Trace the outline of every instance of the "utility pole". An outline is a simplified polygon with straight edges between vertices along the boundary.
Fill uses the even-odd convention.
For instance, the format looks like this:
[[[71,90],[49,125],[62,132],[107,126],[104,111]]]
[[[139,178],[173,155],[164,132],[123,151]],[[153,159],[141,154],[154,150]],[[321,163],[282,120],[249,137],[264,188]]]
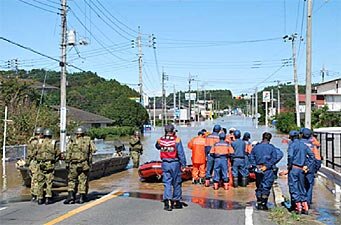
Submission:
[[[279,116],[280,112],[280,81],[278,80],[274,81],[277,82],[277,113]]]
[[[291,41],[292,45],[292,55],[294,72],[294,76],[295,94],[295,99],[296,117],[296,123],[297,127],[300,127],[300,116],[299,105],[299,101],[298,82],[297,72],[296,59],[296,48],[295,41],[297,37],[297,34],[295,33],[290,36],[287,35],[283,37],[285,41],[287,40]]]
[[[272,88],[271,90],[271,116],[273,116],[274,100],[274,92]]]
[[[174,124],[176,121],[176,96],[175,83],[173,86],[173,105],[174,119]]]
[[[66,96],[66,62],[67,40],[66,36],[67,30],[67,0],[61,0],[62,5],[61,14],[61,26],[62,30],[61,35],[61,60],[59,64],[60,64],[61,70],[61,83],[60,87],[61,91],[60,114],[60,151],[65,153],[66,149]]]
[[[191,120],[191,81],[195,80],[191,77],[191,73],[189,73],[189,79],[188,77],[189,87],[189,92],[188,90],[189,96],[188,102],[189,108],[189,120]]]
[[[324,64],[323,67],[321,70],[322,84],[324,81],[325,76],[327,73],[327,69],[326,71]]]
[[[312,57],[311,53],[312,43],[312,10],[313,0],[306,0],[308,1],[307,14],[307,21],[306,42],[306,97],[305,118],[305,127],[310,129],[311,127],[311,75]]]
[[[144,105],[143,104],[143,87],[142,70],[142,44],[141,35],[140,26],[138,26],[138,35],[137,39],[138,49],[138,55],[139,73],[139,88],[140,100],[140,104]]]
[[[5,160],[6,158],[6,142],[7,124],[8,120],[7,119],[7,106],[5,106],[5,110],[4,127],[3,141],[2,158],[2,171],[3,185],[3,189],[4,191],[7,190],[7,185],[6,168]]]
[[[251,94],[251,116],[253,119],[254,115],[254,101],[253,94]]]
[[[181,91],[179,91],[178,100],[178,105],[180,111],[181,108]]]
[[[256,124],[256,128],[258,128],[258,89],[256,86],[255,93],[255,114]]]
[[[265,126],[268,127],[268,101],[265,101]]]
[[[166,106],[167,102],[166,104],[166,95],[165,84],[165,80],[168,80],[168,74],[167,76],[163,70],[162,75],[162,125],[163,127],[166,123],[167,124]]]
[[[153,124],[155,130],[156,124],[156,98],[154,94],[153,110]]]
[[[197,106],[197,115],[198,113],[197,118],[197,122],[201,121],[200,120],[200,116],[199,101],[199,81],[197,81],[197,94],[196,98]]]

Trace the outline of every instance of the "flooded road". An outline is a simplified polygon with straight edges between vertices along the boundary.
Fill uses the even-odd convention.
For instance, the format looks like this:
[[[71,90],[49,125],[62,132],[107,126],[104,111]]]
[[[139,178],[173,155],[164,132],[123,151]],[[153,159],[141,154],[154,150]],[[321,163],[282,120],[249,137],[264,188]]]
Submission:
[[[246,208],[246,206],[255,205],[255,199],[254,195],[255,183],[250,183],[247,188],[230,188],[229,192],[222,189],[215,191],[210,188],[205,188],[199,185],[192,185],[190,180],[183,183],[183,193],[184,201],[196,204],[203,208],[227,210]],[[130,163],[127,170],[96,180],[90,182],[90,193],[96,197],[118,189],[124,193],[119,197],[126,198],[135,198],[148,199],[160,201],[162,197],[163,189],[162,183],[152,183],[140,182],[137,170],[132,168]],[[287,145],[282,143],[282,140],[285,136],[277,134],[273,128],[267,128],[261,125],[257,129],[253,126],[251,118],[232,116],[220,118],[214,121],[196,122],[189,126],[175,126],[178,131],[178,135],[181,139],[184,147],[187,160],[187,164],[191,164],[191,153],[187,148],[187,144],[190,139],[197,135],[198,131],[204,128],[210,132],[215,124],[219,124],[227,130],[232,127],[239,129],[243,133],[247,131],[251,133],[251,140],[260,141],[263,131],[270,131],[273,135],[272,143],[283,151],[284,157],[278,166],[283,169],[286,167],[286,161]],[[322,182],[317,182],[314,194],[314,204],[313,215],[320,221],[327,224],[337,224],[337,217],[340,212],[340,204],[336,204],[334,195],[323,186]],[[30,197],[29,189],[23,186],[21,178],[15,167],[15,163],[7,163],[8,190],[5,192],[1,192],[0,200],[8,202],[27,201]],[[164,134],[163,128],[157,128],[156,130],[145,134],[142,140],[144,148],[143,154],[141,157],[141,164],[147,162],[154,160],[159,160],[159,153],[154,146],[157,139]],[[288,196],[287,189],[286,178],[280,178],[278,181],[284,190],[284,194]],[[65,197],[65,188],[60,188],[57,193],[60,198]],[[103,148],[109,151],[114,147],[109,144]],[[0,185],[2,188],[2,181],[0,181]]]

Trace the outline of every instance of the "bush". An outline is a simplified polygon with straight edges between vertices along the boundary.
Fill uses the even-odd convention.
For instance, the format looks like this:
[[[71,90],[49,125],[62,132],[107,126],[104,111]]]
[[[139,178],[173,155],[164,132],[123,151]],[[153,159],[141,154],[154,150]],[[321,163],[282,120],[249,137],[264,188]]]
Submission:
[[[289,112],[285,112],[287,113],[282,113],[277,116],[276,119],[277,121],[276,128],[280,131],[284,133],[288,133],[292,130],[299,130],[299,129],[296,124],[295,113]]]
[[[135,127],[130,127],[125,126],[121,127],[110,127],[96,128],[92,128],[88,131],[88,135],[93,139],[94,138],[101,139],[105,139],[110,136],[110,137],[115,136],[123,136],[132,135],[136,129]]]

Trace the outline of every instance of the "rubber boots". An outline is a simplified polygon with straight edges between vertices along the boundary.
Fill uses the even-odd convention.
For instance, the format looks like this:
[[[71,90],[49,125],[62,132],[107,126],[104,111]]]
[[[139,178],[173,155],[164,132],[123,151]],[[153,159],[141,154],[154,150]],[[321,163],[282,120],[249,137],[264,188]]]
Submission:
[[[225,183],[223,184],[224,186],[224,190],[228,190],[229,188],[229,183]]]
[[[199,184],[204,184],[205,183],[205,179],[203,178],[199,178]]]
[[[237,188],[238,186],[238,177],[234,177],[233,180],[233,184],[234,188]]]
[[[49,197],[47,197],[45,201],[45,205],[53,204],[52,203],[52,199]]]
[[[261,206],[262,210],[268,210],[267,204],[268,200],[268,199],[269,198],[265,197],[266,198],[262,197],[261,202]]]
[[[183,205],[181,201],[177,200],[176,199],[173,203],[173,208],[176,209],[182,209],[183,207]]]
[[[205,182],[204,186],[207,187],[211,186],[210,185],[210,179],[206,179]]]
[[[301,203],[302,207],[302,212],[307,215],[308,215],[309,207],[307,202],[303,202]]]
[[[74,204],[75,202],[75,196],[73,191],[69,191],[68,194],[68,195],[67,199],[62,203],[67,204]]]
[[[172,204],[171,200],[166,199],[165,201],[164,199],[164,210],[168,211],[172,211]]]
[[[80,194],[79,203],[79,204],[83,204],[86,200],[86,194]]]
[[[259,197],[257,197],[257,208],[258,210],[262,210],[262,199]]]
[[[242,187],[246,187],[248,183],[248,178],[247,177],[243,177],[242,180],[241,185]]]
[[[219,188],[219,183],[218,182],[214,182],[213,190],[214,188],[214,190],[218,190]]]
[[[296,208],[295,206],[295,211],[297,214],[301,214],[302,212],[302,204],[300,202],[296,202],[295,204]]]
[[[44,199],[38,199],[38,205],[40,205],[44,204]]]
[[[37,196],[36,195],[32,195],[31,198],[31,202],[33,202],[37,201]]]

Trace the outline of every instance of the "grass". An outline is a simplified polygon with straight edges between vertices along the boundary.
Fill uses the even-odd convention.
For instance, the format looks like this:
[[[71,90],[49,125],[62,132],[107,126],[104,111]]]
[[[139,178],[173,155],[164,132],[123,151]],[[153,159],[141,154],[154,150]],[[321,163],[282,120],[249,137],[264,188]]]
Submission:
[[[286,208],[282,207],[274,207],[270,212],[269,218],[274,222],[277,224],[282,225],[306,225],[310,224],[309,225],[321,224],[320,222],[313,220],[315,219],[310,216],[304,215],[296,215],[298,214],[289,212]]]

